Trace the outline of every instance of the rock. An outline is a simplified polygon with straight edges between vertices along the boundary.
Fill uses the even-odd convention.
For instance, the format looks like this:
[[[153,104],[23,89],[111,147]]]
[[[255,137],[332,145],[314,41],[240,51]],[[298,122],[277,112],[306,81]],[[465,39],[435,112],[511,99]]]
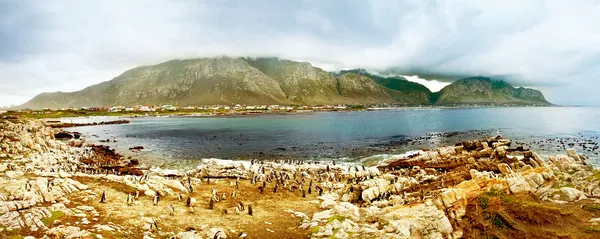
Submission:
[[[587,199],[587,198],[584,193],[576,189],[568,187],[563,187],[559,189],[559,193],[560,197],[561,200],[570,202],[578,200]]]
[[[505,163],[500,163],[502,164],[497,164],[498,168],[503,175],[509,175],[513,173],[513,172],[509,165]]]
[[[386,209],[387,212],[384,217],[389,221],[404,220],[401,222],[397,223],[398,229],[394,230],[399,230],[405,233],[407,230],[401,227],[406,227],[414,229],[414,230],[423,234],[423,238],[446,238],[454,232],[452,225],[444,212],[440,210],[436,207],[430,204],[426,203],[425,204],[421,203],[416,205],[391,207]]]
[[[566,150],[567,156],[568,156],[575,160],[577,162],[582,161],[577,153],[575,149],[568,149]]]
[[[396,234],[399,238],[409,238],[411,237],[410,228],[410,222],[406,220],[395,220],[395,221],[388,222],[390,223],[385,228],[387,232]]]
[[[92,239],[92,237],[91,233],[85,230],[81,230],[80,228],[72,226],[64,226],[60,225],[62,226],[55,227],[51,229],[46,232],[47,237],[59,239],[57,238],[74,239]]]
[[[351,203],[345,202],[340,203],[340,204],[333,207],[333,210],[335,214],[345,218],[348,218],[352,220],[357,221],[360,219],[360,215],[359,210],[357,206]]]
[[[333,196],[333,194],[326,194],[318,198],[323,200],[320,206],[321,209],[330,209],[337,204],[335,201],[336,197]]]
[[[25,174],[23,172],[17,171],[6,171],[4,175],[10,179],[16,179],[21,177]]]
[[[341,239],[345,239],[349,238],[349,234],[345,232],[345,230],[344,229],[340,229],[335,235],[336,238]]]
[[[195,231],[189,231],[187,232],[181,232],[177,234],[177,238],[180,239],[202,239],[204,238]]]

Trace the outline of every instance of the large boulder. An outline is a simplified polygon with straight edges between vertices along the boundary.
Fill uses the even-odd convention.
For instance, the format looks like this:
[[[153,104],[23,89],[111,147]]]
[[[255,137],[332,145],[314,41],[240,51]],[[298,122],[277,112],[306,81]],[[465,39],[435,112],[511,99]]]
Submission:
[[[559,194],[560,200],[566,201],[570,202],[584,199],[588,199],[587,198],[584,193],[574,188],[567,187],[563,187],[559,189]]]

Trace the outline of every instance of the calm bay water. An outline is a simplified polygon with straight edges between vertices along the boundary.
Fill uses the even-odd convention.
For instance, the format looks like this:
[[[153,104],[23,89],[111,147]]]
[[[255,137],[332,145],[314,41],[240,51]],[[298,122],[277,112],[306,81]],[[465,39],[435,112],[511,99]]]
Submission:
[[[413,149],[417,149],[424,145],[398,145],[390,147],[379,147],[389,142],[413,138],[431,133],[444,132],[483,130],[486,136],[494,136],[498,130],[503,136],[523,142],[529,142],[559,137],[571,139],[575,142],[585,140],[598,141],[595,137],[600,136],[600,108],[459,108],[457,109],[405,109],[355,112],[328,112],[286,115],[265,115],[218,118],[205,117],[141,118],[134,118],[130,124],[73,128],[69,130],[83,133],[89,140],[97,142],[102,139],[116,139],[117,143],[105,143],[127,154],[129,147],[140,145],[147,149],[134,155],[154,163],[160,162],[170,166],[188,164],[193,165],[194,161],[203,158],[245,159],[254,158],[284,158],[357,160],[375,154],[398,154]],[[451,144],[457,140],[469,140],[479,138],[483,135],[473,133],[458,135],[453,138],[443,138],[431,139],[434,144]],[[594,164],[598,165],[598,150],[589,152],[579,148],[579,152],[584,153],[589,156]],[[563,150],[531,146],[536,150],[545,151],[549,154]],[[83,119],[98,121],[107,119]]]

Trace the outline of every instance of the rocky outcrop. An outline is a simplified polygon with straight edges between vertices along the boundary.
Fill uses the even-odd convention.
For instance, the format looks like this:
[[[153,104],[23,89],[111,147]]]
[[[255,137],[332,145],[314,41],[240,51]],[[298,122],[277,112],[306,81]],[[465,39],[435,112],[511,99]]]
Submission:
[[[282,195],[284,205],[296,205],[299,209],[272,212],[280,219],[281,212],[297,221],[297,230],[314,238],[464,238],[474,200],[489,194],[527,195],[541,201],[560,205],[600,198],[600,171],[588,165],[584,156],[569,148],[564,155],[548,156],[546,160],[535,152],[511,149],[512,141],[499,137],[461,142],[454,145],[429,150],[423,149],[417,154],[391,160],[369,167],[352,163],[290,161],[238,161],[214,159],[202,159],[196,168],[185,172],[154,167],[139,170],[139,174],[120,170],[133,166],[109,148],[102,146],[84,145],[80,147],[72,147],[53,139],[53,131],[38,121],[13,120],[0,122],[2,147],[0,161],[0,234],[17,235],[21,232],[52,238],[95,238],[103,234],[121,233],[127,237],[161,237],[196,238],[232,237],[246,234],[238,229],[238,223],[226,224],[214,222],[232,217],[234,222],[254,223],[264,218],[260,210],[272,210],[272,205],[261,205],[263,200]],[[192,220],[195,225],[177,227],[177,220],[170,220],[174,214],[183,221]],[[261,198],[245,198],[246,206],[235,198],[240,195],[256,195]],[[266,235],[278,236],[277,228],[266,228]],[[109,215],[110,222],[101,222],[101,212]],[[309,213],[302,209],[310,206],[316,209]],[[250,211],[248,200],[255,206],[256,211]],[[257,225],[271,225],[273,222],[261,221]],[[175,205],[169,213],[163,208]],[[221,212],[213,213],[215,203]],[[193,221],[199,218],[206,219],[203,223]],[[109,200],[101,199],[107,191]],[[592,217],[584,221],[596,222]],[[310,200],[306,193],[314,195]]]

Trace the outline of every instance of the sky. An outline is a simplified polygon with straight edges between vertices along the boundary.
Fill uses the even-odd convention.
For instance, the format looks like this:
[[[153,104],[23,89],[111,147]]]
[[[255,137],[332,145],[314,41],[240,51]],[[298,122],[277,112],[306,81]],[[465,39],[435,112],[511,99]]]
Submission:
[[[408,0],[404,1],[384,0],[304,0],[300,1],[262,0],[237,1],[219,0],[194,1],[190,0],[85,0],[0,0],[0,106],[21,104],[42,92],[75,91],[112,78],[133,67],[154,64],[173,59],[219,56],[272,56],[308,62],[329,71],[356,68],[408,76],[415,80],[424,81],[428,87],[438,87],[463,76],[499,76],[515,85],[540,89],[552,103],[567,105],[600,105],[600,99],[600,23],[600,1],[491,0],[487,1],[461,0]]]

